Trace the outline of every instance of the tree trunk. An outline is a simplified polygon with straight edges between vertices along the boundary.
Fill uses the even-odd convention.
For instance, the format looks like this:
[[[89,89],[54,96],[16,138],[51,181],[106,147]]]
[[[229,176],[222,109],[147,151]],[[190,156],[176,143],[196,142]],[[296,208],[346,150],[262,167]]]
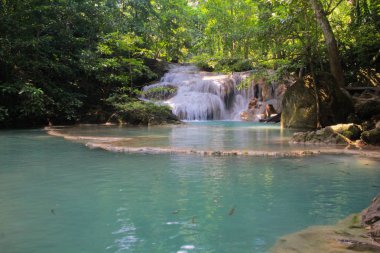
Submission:
[[[309,0],[314,11],[316,16],[317,21],[321,28],[325,39],[325,42],[328,52],[329,61],[331,74],[333,75],[337,82],[338,86],[343,87],[345,82],[344,81],[343,69],[342,68],[339,53],[336,40],[333,32],[329,22],[321,4],[320,0]]]

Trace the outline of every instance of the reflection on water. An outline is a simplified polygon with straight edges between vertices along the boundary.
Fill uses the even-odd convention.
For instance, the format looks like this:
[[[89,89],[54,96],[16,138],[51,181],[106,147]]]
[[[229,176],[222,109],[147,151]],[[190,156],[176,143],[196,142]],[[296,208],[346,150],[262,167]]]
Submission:
[[[209,157],[186,155],[167,155],[121,154],[87,149],[82,145],[54,137],[49,137],[42,131],[0,131],[0,252],[14,253],[29,252],[48,253],[85,252],[266,252],[280,236],[317,224],[331,224],[351,213],[363,210],[380,188],[374,187],[380,183],[380,160],[353,156],[334,156],[326,155],[299,158],[239,157]],[[211,141],[215,145],[223,144],[225,148],[230,147],[240,137],[243,144],[249,145],[244,131],[227,125],[224,130],[216,125],[215,129],[201,130],[197,132],[219,133],[218,138],[205,135],[190,137],[196,130],[188,132],[182,141],[189,143],[194,139]],[[111,128],[109,133],[104,129],[84,130],[79,135],[123,137],[151,135],[164,136],[168,129],[164,127],[153,130],[139,129]],[[168,135],[167,142],[181,144],[173,137],[183,133]],[[180,127],[168,131],[190,131]],[[206,141],[190,145],[207,145]],[[221,136],[229,140],[219,140]]]
[[[153,154],[166,154],[212,156],[260,156],[283,157],[295,157],[325,154],[334,154],[338,155],[347,154],[358,154],[369,157],[379,157],[380,149],[351,149],[347,148],[343,145],[330,146],[316,145],[303,145],[297,144],[289,145],[289,140],[294,131],[286,129],[281,129],[278,125],[272,124],[245,122],[211,121],[204,122],[189,122],[185,125],[177,125],[154,127],[131,127],[109,126],[82,126],[70,128],[50,129],[47,131],[50,135],[62,137],[69,140],[83,143],[88,147],[94,149],[101,149],[113,152]]]
[[[81,141],[88,137],[88,141],[96,142],[96,136],[99,142],[103,142],[108,136],[110,141],[116,146],[141,147],[183,148],[196,149],[206,149],[229,150],[237,149],[242,150],[276,150],[289,149],[288,139],[294,131],[281,129],[278,125],[244,122],[233,122],[217,121],[215,122],[189,122],[184,125],[178,125],[144,128],[146,127],[137,128],[114,126],[85,126],[63,129],[58,132],[74,137]]]

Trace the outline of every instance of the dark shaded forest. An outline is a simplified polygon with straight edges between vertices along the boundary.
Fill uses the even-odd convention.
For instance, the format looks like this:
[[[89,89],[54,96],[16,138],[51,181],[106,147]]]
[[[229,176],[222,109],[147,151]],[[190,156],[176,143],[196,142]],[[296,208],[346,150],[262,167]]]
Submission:
[[[206,0],[200,1],[172,0],[0,0],[0,127],[20,127],[83,122],[105,122],[114,111],[121,110],[132,113],[140,119],[136,123],[145,122],[149,114],[158,110],[167,115],[171,109],[137,100],[141,93],[141,87],[159,78],[165,72],[168,62],[193,63],[205,70],[229,73],[237,71],[268,69],[274,70],[269,78],[275,80],[287,75],[301,76],[310,75],[314,76],[320,72],[330,72],[335,79],[333,83],[339,87],[378,86],[380,78],[380,4],[377,0],[235,0]]]

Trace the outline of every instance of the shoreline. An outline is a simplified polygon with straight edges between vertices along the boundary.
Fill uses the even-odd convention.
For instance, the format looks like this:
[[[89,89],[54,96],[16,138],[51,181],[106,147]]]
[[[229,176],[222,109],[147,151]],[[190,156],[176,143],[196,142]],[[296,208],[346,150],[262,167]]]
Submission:
[[[189,155],[208,156],[219,157],[240,156],[263,157],[302,157],[322,155],[357,155],[372,158],[380,158],[380,149],[373,148],[369,149],[363,148],[363,149],[343,147],[342,148],[313,145],[315,146],[307,145],[307,148],[302,148],[286,151],[271,151],[249,150],[245,149],[241,150],[221,150],[213,149],[197,150],[189,148],[153,147],[147,146],[133,147],[117,144],[119,142],[132,140],[134,138],[87,136],[78,136],[67,134],[60,132],[60,129],[47,127],[43,129],[51,136],[58,137],[73,141],[83,142],[85,146],[91,149],[99,149],[111,152],[120,153],[139,154],[153,154],[157,155],[162,154],[177,155]],[[291,144],[294,148],[297,144]]]
[[[299,231],[285,235],[277,239],[276,243],[274,245],[267,253],[297,253],[301,252],[314,253],[350,253],[354,252],[371,253],[380,252],[380,248],[372,243],[370,239],[363,237],[368,231],[360,226],[360,221],[359,214],[352,214],[333,225],[321,225],[311,226]]]

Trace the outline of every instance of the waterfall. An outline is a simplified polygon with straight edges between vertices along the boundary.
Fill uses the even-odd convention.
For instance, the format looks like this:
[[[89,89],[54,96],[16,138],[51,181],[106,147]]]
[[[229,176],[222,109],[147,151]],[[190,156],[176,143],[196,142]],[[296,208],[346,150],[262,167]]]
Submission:
[[[170,105],[174,114],[183,120],[240,120],[240,113],[247,109],[250,97],[254,95],[253,87],[241,90],[237,89],[238,84],[250,74],[248,72],[240,73],[235,73],[231,75],[224,75],[201,71],[196,67],[192,65],[171,65],[170,69],[162,78],[160,82],[144,87],[144,99],[148,99]]]

